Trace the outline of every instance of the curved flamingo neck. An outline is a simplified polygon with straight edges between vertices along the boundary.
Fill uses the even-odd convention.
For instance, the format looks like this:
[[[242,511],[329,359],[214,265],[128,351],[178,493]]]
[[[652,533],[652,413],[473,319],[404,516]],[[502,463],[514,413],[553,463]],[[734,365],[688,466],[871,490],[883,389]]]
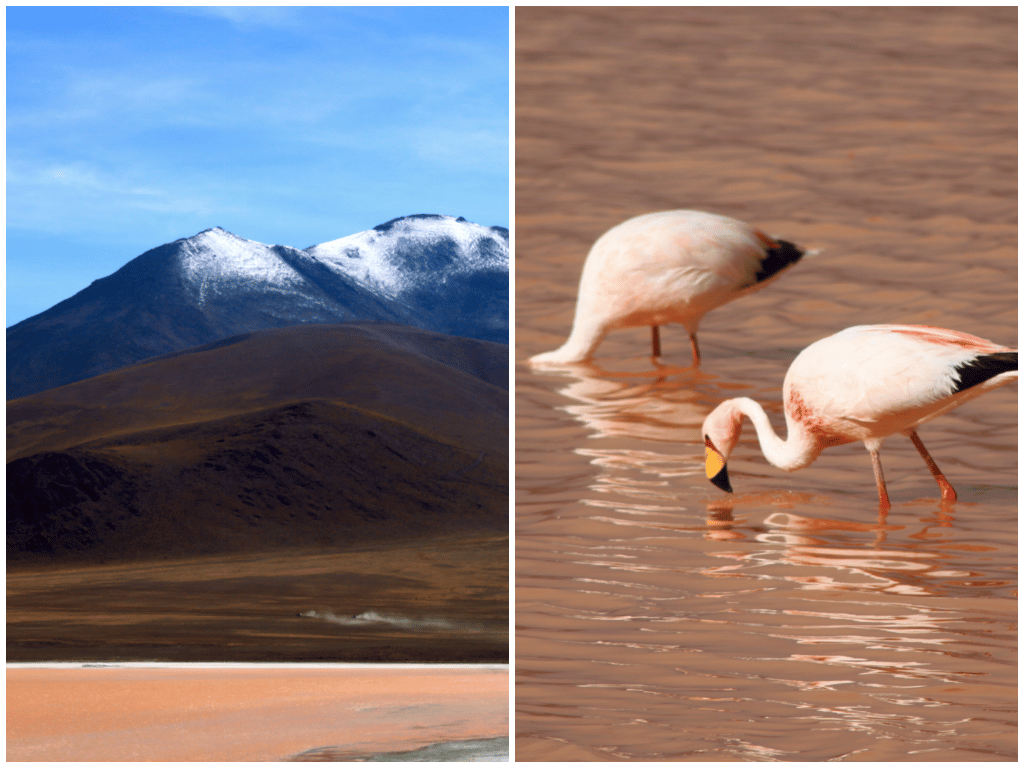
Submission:
[[[801,428],[787,416],[787,437],[785,441],[776,434],[767,415],[760,404],[748,397],[730,399],[736,410],[749,418],[755,427],[762,452],[767,460],[776,467],[788,471],[792,471],[808,466],[821,452],[823,446],[806,431]]]
[[[598,325],[585,319],[576,318],[570,335],[562,347],[549,354],[554,358],[567,362],[577,362],[588,360],[603,340],[607,334],[607,329],[602,328]]]

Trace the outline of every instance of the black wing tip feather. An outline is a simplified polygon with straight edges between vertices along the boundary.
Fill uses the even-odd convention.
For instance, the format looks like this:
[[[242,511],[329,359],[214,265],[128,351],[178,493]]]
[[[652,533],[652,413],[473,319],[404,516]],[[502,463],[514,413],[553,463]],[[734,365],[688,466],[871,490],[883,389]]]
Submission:
[[[770,278],[798,261],[805,255],[805,251],[799,248],[789,241],[773,238],[778,245],[778,248],[769,248],[758,272],[755,277],[756,282],[762,282]]]
[[[980,355],[972,360],[956,366],[955,370],[957,378],[953,392],[960,392],[982,383],[1002,373],[1018,370],[1018,354],[1015,350],[1011,352],[1000,352]]]

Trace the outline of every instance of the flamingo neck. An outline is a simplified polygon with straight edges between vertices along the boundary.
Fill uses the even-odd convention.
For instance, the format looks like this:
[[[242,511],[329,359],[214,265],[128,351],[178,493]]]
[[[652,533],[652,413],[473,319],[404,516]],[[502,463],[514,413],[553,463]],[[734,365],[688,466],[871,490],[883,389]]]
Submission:
[[[569,337],[561,347],[555,350],[538,355],[533,358],[534,362],[573,363],[589,360],[606,335],[608,330],[596,324],[577,317]]]
[[[736,409],[751,420],[756,430],[761,449],[765,457],[772,465],[787,471],[792,471],[808,466],[821,453],[822,447],[806,430],[802,429],[787,416],[787,437],[785,441],[776,434],[767,415],[760,404],[750,398],[737,398],[731,401]]]

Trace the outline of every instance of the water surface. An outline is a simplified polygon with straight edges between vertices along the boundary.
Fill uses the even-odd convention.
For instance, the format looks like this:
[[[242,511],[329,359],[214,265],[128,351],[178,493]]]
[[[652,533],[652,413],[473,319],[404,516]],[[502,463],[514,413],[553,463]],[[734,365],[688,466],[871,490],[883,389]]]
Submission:
[[[414,750],[395,751],[364,755],[351,755],[333,748],[328,748],[310,751],[296,757],[293,761],[342,761],[365,762],[509,762],[509,740],[506,736],[498,738],[449,741],[430,744]]]
[[[7,756],[10,761],[167,762],[248,762],[364,760],[381,761],[420,761],[424,753],[442,761],[474,761],[481,757],[508,758],[508,670],[506,665],[242,664],[138,664],[93,664],[85,665],[7,666]]]
[[[744,394],[762,403],[782,433],[781,384],[790,362],[807,344],[851,325],[896,322],[949,327],[1016,347],[1016,8],[557,8],[521,7],[516,12],[516,455],[516,759],[521,761],[638,760],[731,761],[1007,761],[1016,759],[1016,637],[1017,387],[1004,387],[922,427],[920,436],[960,496],[956,505],[942,505],[933,479],[908,439],[889,437],[881,452],[893,508],[881,519],[869,457],[861,444],[829,449],[809,468],[790,474],[766,464],[749,421],[729,466],[735,495],[718,492],[704,477],[699,424],[720,400]],[[688,337],[678,325],[662,328],[663,359],[653,364],[646,329],[618,331],[606,338],[591,366],[533,372],[524,359],[560,345],[569,332],[580,269],[590,244],[605,230],[633,215],[678,207],[728,214],[820,252],[768,288],[707,315],[700,334],[704,366],[691,370]]]

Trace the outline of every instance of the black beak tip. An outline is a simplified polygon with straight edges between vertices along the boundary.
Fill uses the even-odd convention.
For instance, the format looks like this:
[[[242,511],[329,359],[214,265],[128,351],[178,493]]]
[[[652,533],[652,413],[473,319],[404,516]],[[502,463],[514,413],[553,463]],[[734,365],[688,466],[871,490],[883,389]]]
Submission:
[[[728,475],[727,469],[724,465],[722,468],[714,477],[710,478],[710,482],[720,489],[729,493],[733,493]]]

